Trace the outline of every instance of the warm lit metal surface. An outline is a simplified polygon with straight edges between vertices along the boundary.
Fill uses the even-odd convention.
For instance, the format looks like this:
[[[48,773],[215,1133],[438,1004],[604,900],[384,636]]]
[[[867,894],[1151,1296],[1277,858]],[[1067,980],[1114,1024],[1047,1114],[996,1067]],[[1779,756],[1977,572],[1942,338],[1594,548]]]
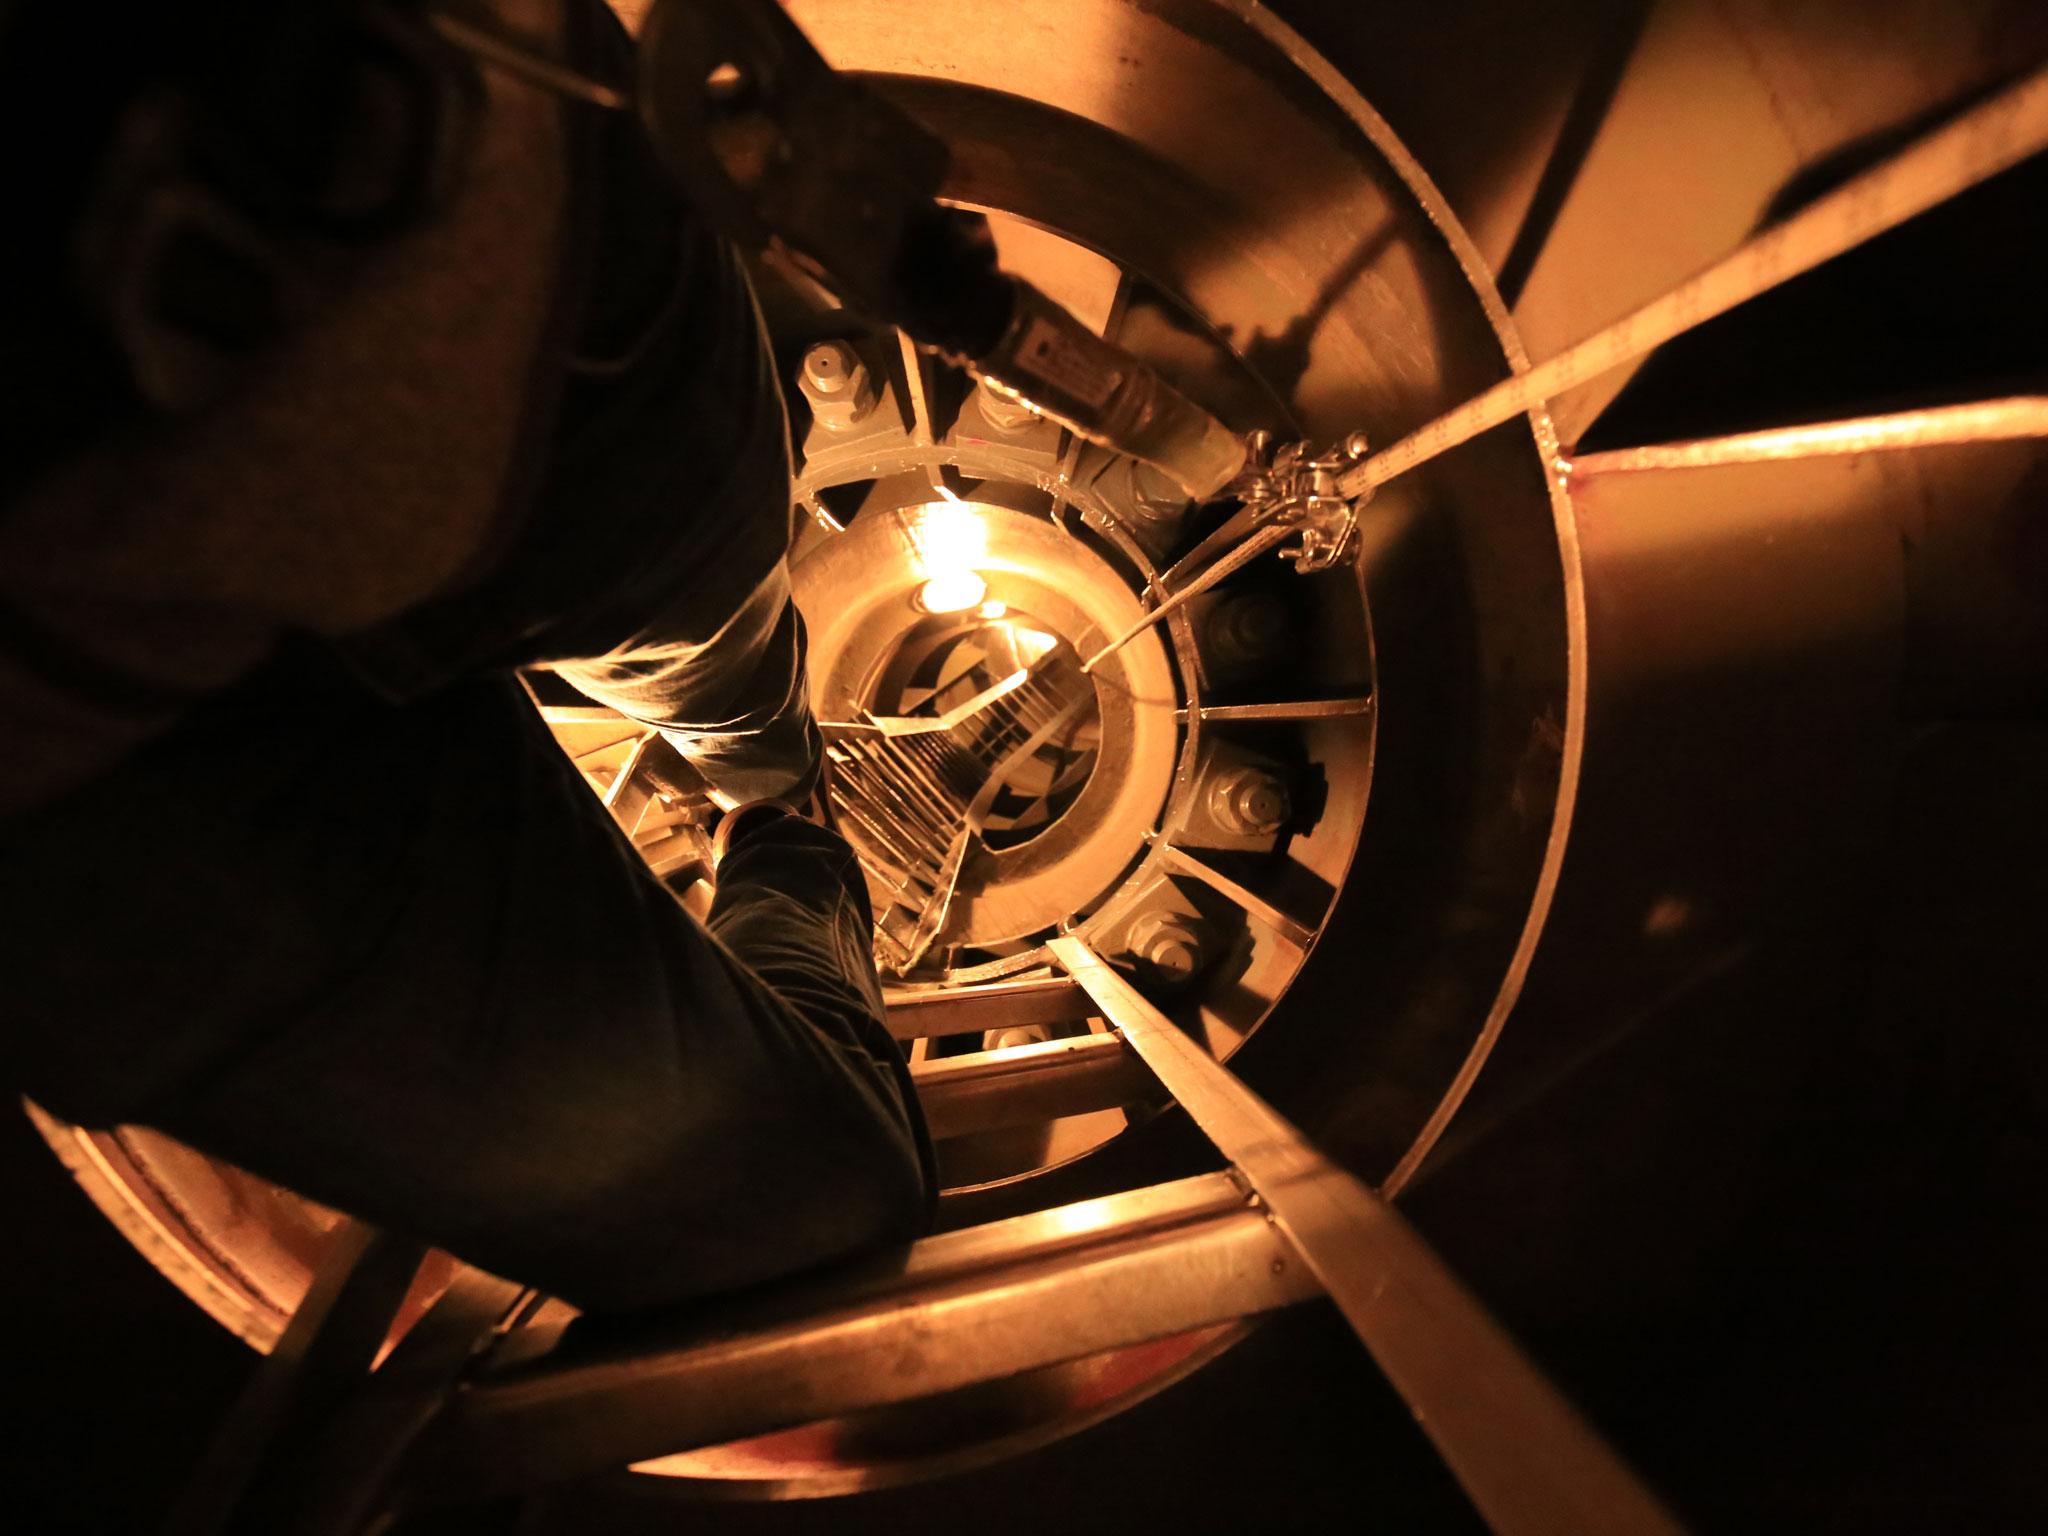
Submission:
[[[965,988],[885,991],[890,1028],[898,1039],[907,1040],[1077,1021],[1087,1016],[1093,1008],[1083,991],[1065,975],[1019,979]]]
[[[1304,951],[1315,936],[1313,928],[1226,874],[1212,864],[1177,847],[1167,847],[1165,856],[1168,867],[1179,873],[1193,877],[1275,933],[1289,945]]]
[[[561,1353],[470,1386],[415,1457],[405,1481],[439,1499],[540,1486],[655,1456],[909,1399],[1288,1304],[1315,1294],[1315,1285],[1270,1224],[1226,1177],[1208,1176],[925,1240],[872,1278],[797,1297],[621,1359]]]
[[[1261,1198],[1296,1252],[1333,1298],[1493,1529],[1504,1534],[1580,1532],[1585,1536],[1647,1536],[1679,1530],[1671,1517],[1389,1205],[1310,1146],[1301,1135],[1075,938],[1054,939],[1052,951],[1146,1064]]]
[[[1476,454],[1484,459],[1453,496],[1425,497],[1419,475],[1385,489],[1371,514],[1379,523],[1362,569],[1391,662],[1384,750],[1395,770],[1374,784],[1373,840],[1355,873],[1349,844],[1322,834],[1307,847],[1300,838],[1270,862],[1232,861],[1229,872],[1163,834],[1148,844],[1146,872],[1157,879],[1125,908],[1110,910],[1086,936],[1101,952],[1112,953],[1138,907],[1165,894],[1214,895],[1251,918],[1250,982],[1216,989],[1228,1017],[1212,1024],[1212,1040],[1234,1043],[1297,976],[1259,950],[1261,923],[1298,946],[1321,935],[1325,915],[1314,899],[1320,888],[1344,893],[1338,921],[1293,994],[1293,1011],[1252,1046],[1301,1041],[1262,1084],[1294,1117],[1323,1131],[1332,1100],[1350,1094],[1363,1111],[1335,1117],[1357,1167],[1394,1167],[1393,1184],[1413,1173],[1480,1067],[1526,966],[1564,839],[1576,764],[1584,656],[1572,654],[1569,687],[1557,682],[1552,657],[1562,643],[1548,626],[1553,608],[1565,615],[1557,627],[1576,645],[1576,558],[1567,514],[1559,526],[1560,551],[1511,534],[1521,506],[1510,493],[1519,469],[1496,434],[1429,468],[1455,474]],[[1267,99],[1248,81],[1273,70],[1256,45],[1230,33],[1235,69],[1200,57],[1242,8],[1183,5],[1174,0],[1132,8],[1049,0],[993,22],[977,13],[965,27],[942,8],[880,0],[796,0],[791,8],[836,34],[843,49],[949,123],[983,136],[963,157],[959,192],[995,204],[1021,174],[1027,230],[1072,229],[1088,248],[1044,234],[1067,262],[1091,255],[1107,269],[1079,286],[1093,325],[1105,327],[1130,306],[1131,282],[1095,252],[1125,249],[1133,268],[1158,273],[1199,319],[1220,329],[1307,430],[1322,432],[1373,412],[1401,430],[1490,382],[1501,348],[1458,340],[1454,310],[1475,295],[1406,282],[1406,268],[1427,256],[1370,190],[1344,178],[1342,163],[1299,135],[1292,101]],[[1921,477],[1902,452],[1884,467],[1838,457],[1802,476],[1788,461],[2031,434],[2043,401],[2005,401],[1585,456],[1570,467],[1595,556],[1605,556],[1595,615],[1596,661],[1610,712],[1603,718],[1610,766],[1631,728],[1670,743],[1661,773],[1623,747],[1609,780],[1631,772],[1660,786],[1662,797],[1639,786],[1635,823],[1624,836],[1591,845],[1574,829],[1573,864],[1597,870],[1618,919],[1600,935],[1653,935],[1674,975],[1679,945],[1728,941],[1746,885],[1660,884],[1678,862],[1657,851],[1673,825],[1695,821],[1711,836],[1710,800],[1739,779],[1765,827],[1798,824],[1801,842],[1815,843],[1814,817],[1787,812],[1774,795],[1802,766],[1783,767],[1778,755],[1841,753],[1859,709],[1886,716],[1898,637],[1897,552],[1902,536],[1916,551],[1905,594],[1909,610],[1929,556],[1918,518],[1933,519],[1951,482],[1931,467]],[[324,1214],[219,1167],[132,1133],[92,1133],[55,1125],[45,1131],[143,1251],[220,1317],[258,1343],[269,1341],[304,1283],[304,1267],[268,1251],[272,1226],[317,1252]],[[1595,308],[1557,327],[1559,343],[1587,333],[1625,303],[1631,306],[1757,225],[1755,208],[1724,194],[1728,168],[1771,188],[1839,142],[1910,119],[1887,68],[1865,69],[1861,50],[1844,48],[1819,61],[1868,81],[1859,99],[1809,84],[1810,102],[1778,89],[1816,59],[1794,58],[1770,89],[1771,117],[1785,121],[1800,153],[1779,164],[1737,133],[1722,141],[1720,120],[1737,116],[1712,91],[1677,88],[1651,71],[1636,83],[1636,99],[1657,98],[1656,112],[1710,123],[1721,168],[1688,181],[1688,208],[1637,195],[1624,201],[1619,227],[1625,234],[1654,219],[1642,247],[1668,255],[1667,226],[1701,214],[1729,222],[1644,288],[1607,280],[1632,271],[1611,227],[1595,243],[1612,251],[1591,283],[1584,247],[1559,258]],[[1369,756],[1382,723],[1373,715],[1374,683],[1362,665],[1359,674],[1288,678],[1281,689],[1312,700],[1188,697],[1176,714],[1207,746],[1236,726],[1247,740],[1277,723],[1324,722],[1344,753]],[[631,759],[642,733],[604,712],[556,704],[542,711],[584,770],[616,808],[648,830],[635,838],[659,873],[684,877],[693,866],[689,829],[659,826],[661,797],[637,779]],[[1094,1008],[1065,979],[962,990],[948,985],[891,998],[892,1026],[905,1039],[1069,1022]],[[922,367],[901,380],[910,439],[936,447],[943,410]],[[1078,455],[1054,450],[1033,459],[1028,425],[1000,450],[1023,479],[1073,472]],[[1687,697],[1647,729],[1616,716],[1656,691],[1645,680],[1683,678],[1664,695]],[[1448,1095],[1442,1091],[1448,1074],[1417,1041],[1472,1042],[1472,1020],[1485,1022]],[[1447,698],[1468,713],[1419,749],[1413,745],[1416,719]],[[1967,607],[1985,636],[2009,648],[2018,629],[1998,607],[1955,601],[1948,608]],[[1476,822],[1464,825],[1415,784],[1469,787]],[[1460,864],[1388,861],[1385,848],[1404,834],[1414,845],[1454,850]],[[1340,779],[1332,787],[1331,825],[1363,817],[1364,784]],[[1165,626],[1177,661],[1206,665],[1197,625]],[[1317,633],[1314,663],[1365,654],[1364,640]],[[1291,57],[1346,112],[1351,98],[1305,50]],[[1881,518],[1865,518],[1852,478],[1886,478]],[[1139,146],[1148,158],[1122,159],[1075,129],[1079,123]],[[1018,103],[1044,101],[1064,137],[1014,131],[1038,126]],[[1932,106],[1943,63],[1917,59],[1912,73]],[[874,446],[855,431],[830,448],[849,462]],[[1688,475],[1676,491],[1654,471],[1726,467],[1720,476]],[[1640,114],[1609,123],[1634,144],[1647,141]],[[1413,117],[1369,85],[1366,91],[1412,133]],[[932,470],[919,497],[944,499],[948,484],[943,472]],[[1629,963],[1617,950],[1592,947],[1600,972]],[[1464,96],[1453,109],[1462,123],[1492,106]],[[1374,373],[1385,358],[1400,358],[1408,373],[1393,380]],[[809,507],[820,528],[844,527],[821,502]],[[848,1487],[879,1474],[871,1468],[838,1469]],[[1178,768],[1194,784],[1204,764],[1195,751]],[[1428,958],[1412,970],[1382,964],[1387,955]],[[1475,297],[1489,316],[1499,311],[1483,278]],[[1452,222],[1446,232],[1461,263],[1470,255]],[[1283,33],[1260,13],[1253,23],[1269,41]],[[1470,615],[1446,597],[1469,590],[1476,598]],[[1432,892],[1449,887],[1442,933]],[[1669,144],[1659,139],[1641,158],[1668,160]],[[1656,32],[1644,51],[1674,48],[1672,37]],[[1369,1043],[1389,1039],[1385,1074]],[[1357,30],[1378,40],[1391,14]],[[979,405],[970,401],[962,416],[980,432]],[[1376,263],[1370,240],[1382,240],[1392,259]],[[1077,527],[1085,521],[1067,504],[1056,514]],[[1762,24],[1752,15],[1743,42],[1755,42]],[[1571,67],[1542,71],[1546,90]],[[1425,188],[1419,195],[1433,218],[1442,211]],[[1543,386],[1523,380],[1514,388],[1531,398]],[[1176,110],[1176,88],[1200,110]],[[1467,645],[1481,663],[1461,674]],[[1826,123],[1815,129],[1815,105],[1824,98]],[[1161,331],[1176,345],[1194,345],[1169,327]],[[1423,158],[1440,175],[1440,146]],[[1513,334],[1501,328],[1502,347],[1514,357]],[[1258,163],[1243,177],[1233,155]],[[1416,317],[1426,315],[1444,328],[1435,335]],[[1404,1079],[1410,1058],[1432,1057]],[[1319,1106],[1296,1113],[1297,1093]],[[1889,495],[1896,476],[1912,494]],[[1529,593],[1530,620],[1515,607]],[[1987,68],[1997,50],[1977,49]],[[1448,616],[1432,628],[1432,606]],[[1031,964],[1009,956],[991,965]],[[1469,517],[1464,533],[1444,530]],[[1696,751],[1688,729],[1707,743]]]
[[[2024,396],[1732,435],[1724,437],[1590,453],[1570,460],[1567,471],[1576,480],[1617,473],[1698,469],[1998,441],[2048,437],[2048,396]]]
[[[846,527],[799,552],[791,579],[811,632],[813,694],[821,719],[859,724],[872,715],[903,716],[966,657],[986,666],[1003,652],[991,684],[1016,670],[1004,644],[1027,634],[1069,642],[1121,627],[1140,606],[1123,578],[1100,554],[1080,546],[1046,519],[996,504],[945,502],[925,483],[908,507],[873,507]],[[1175,751],[1173,670],[1164,645],[1128,650],[1123,667],[1098,687],[1064,673],[1069,691],[1090,703],[1100,742],[1093,767],[1061,814],[1039,835],[1012,848],[971,844],[934,937],[939,948],[1019,944],[1100,900],[1122,872],[1139,829],[1154,822],[1171,788]],[[849,833],[867,861],[878,917],[912,892],[927,893],[964,825],[964,811],[1029,732],[1064,714],[1067,694],[1048,702],[1036,676],[951,729],[870,746],[853,737],[834,741],[850,772],[837,790]],[[917,597],[935,572],[978,573],[1003,616],[928,614]],[[887,465],[915,466],[934,451],[892,441]],[[923,752],[922,781],[906,759]]]
[[[1146,614],[1090,655],[1083,667],[1083,672],[1089,672],[1115,655],[1149,627],[1161,622],[1184,605],[1285,540],[1293,530],[1277,527],[1260,530],[1201,570],[1185,583],[1172,589]]]
[[[1206,704],[1199,707],[1202,721],[1219,723],[1236,722],[1292,721],[1353,718],[1369,714],[1375,705],[1370,696],[1344,699],[1284,700],[1245,704]]]
[[[1093,1034],[925,1061],[913,1067],[912,1074],[934,1140],[1010,1126],[1038,1124],[1064,1116],[1121,1107],[1148,1096],[1153,1079],[1115,1035]]]
[[[1966,112],[1752,240],[1685,283],[1571,347],[1426,424],[1340,478],[1347,495],[1362,496],[1448,450],[1634,358],[1944,201],[2048,146],[2048,69],[2041,69]]]

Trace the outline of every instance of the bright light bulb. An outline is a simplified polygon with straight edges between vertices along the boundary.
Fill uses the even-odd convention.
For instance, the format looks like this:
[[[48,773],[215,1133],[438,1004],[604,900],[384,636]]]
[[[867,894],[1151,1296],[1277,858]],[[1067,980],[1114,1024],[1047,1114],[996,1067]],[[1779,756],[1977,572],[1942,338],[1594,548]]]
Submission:
[[[975,568],[986,561],[988,528],[979,513],[970,506],[953,498],[922,507],[910,531],[919,572],[925,579],[917,594],[918,605],[928,612],[938,614],[961,612],[978,607],[987,596],[987,583]]]
[[[918,605],[929,613],[940,614],[960,612],[978,607],[986,596],[987,588],[985,580],[972,569],[955,569],[931,577],[920,588],[917,597]]]
[[[1008,611],[1004,603],[994,600],[989,600],[981,604],[979,610],[979,616],[985,620],[998,620],[1004,618]]]
[[[923,507],[912,532],[917,556],[926,578],[939,578],[983,565],[987,557],[987,525],[972,507],[956,501],[943,501]]]

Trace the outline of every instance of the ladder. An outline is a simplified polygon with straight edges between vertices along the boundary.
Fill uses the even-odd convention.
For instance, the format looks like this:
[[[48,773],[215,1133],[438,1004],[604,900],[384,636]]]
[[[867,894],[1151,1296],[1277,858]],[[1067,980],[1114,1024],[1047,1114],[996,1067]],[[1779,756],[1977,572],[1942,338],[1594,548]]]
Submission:
[[[1329,1159],[1074,935],[1053,939],[1051,975],[894,1001],[890,1025],[904,1039],[1099,1017],[1110,1032],[928,1061],[916,1074],[936,1134],[1014,1125],[1169,1095],[1218,1149],[1229,1169],[944,1233],[823,1278],[772,1288],[686,1320],[618,1330],[569,1329],[570,1310],[511,1283],[469,1268],[380,1362],[382,1342],[423,1250],[363,1226],[349,1227],[279,1343],[229,1417],[167,1530],[174,1536],[365,1536],[391,1512],[531,1492],[659,1457],[917,1399],[1326,1297],[1334,1302],[1489,1526],[1503,1535],[1651,1536],[1681,1527],[1387,1202]]]

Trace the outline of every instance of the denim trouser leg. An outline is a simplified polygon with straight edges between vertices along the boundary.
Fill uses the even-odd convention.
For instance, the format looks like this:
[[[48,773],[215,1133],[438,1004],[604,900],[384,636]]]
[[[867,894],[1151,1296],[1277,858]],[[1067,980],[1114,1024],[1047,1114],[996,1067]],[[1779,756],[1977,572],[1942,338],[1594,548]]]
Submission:
[[[92,1124],[139,1120],[322,1200],[595,1308],[639,1307],[746,1284],[915,1234],[925,1218],[930,1156],[899,1049],[889,1037],[870,963],[867,896],[849,849],[831,833],[788,817],[747,832],[727,857],[709,924],[698,924],[647,871],[508,678],[485,678],[400,707],[353,688],[273,675],[210,704],[108,778],[0,829],[1,961],[10,980],[9,1076],[57,1113]],[[95,855],[110,802],[139,833],[117,860]]]

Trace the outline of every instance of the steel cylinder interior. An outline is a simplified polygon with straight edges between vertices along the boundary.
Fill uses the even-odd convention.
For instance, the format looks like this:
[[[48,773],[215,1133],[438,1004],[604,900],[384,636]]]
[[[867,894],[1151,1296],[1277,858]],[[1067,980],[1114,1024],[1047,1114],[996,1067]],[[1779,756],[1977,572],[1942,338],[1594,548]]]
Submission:
[[[1146,636],[1058,700],[1059,727],[1014,766],[998,826],[928,950],[898,955],[896,985],[929,991],[1029,973],[1051,933],[1072,925],[1129,967],[1255,1086],[1365,1176],[1395,1183],[1454,1110],[1517,993],[1561,857],[1577,764],[1583,672],[1577,562],[1546,422],[1514,422],[1380,494],[1357,563],[1303,578],[1268,560]],[[1359,427],[1384,443],[1518,366],[1520,348],[1485,273],[1425,175],[1362,98],[1268,12],[1222,0],[1062,0],[1002,9],[914,0],[796,0],[790,11],[836,67],[865,74],[952,147],[948,198],[994,216],[1005,257],[1234,426],[1324,442]],[[805,523],[792,579],[811,626],[819,714],[841,724],[943,711],[1028,650],[1076,658],[1142,612],[1141,597],[1204,525],[1138,466],[1071,441],[813,298],[763,293],[795,411]],[[192,1297],[259,1348],[273,1341],[305,1287],[331,1216],[145,1132],[87,1133],[50,1123],[45,1131],[111,1214]],[[664,1462],[676,1481],[779,1494],[830,1493],[1001,1454],[1079,1428],[1199,1364],[1235,1336],[1227,1328],[1042,1373],[990,1409],[812,1429]],[[1138,1108],[1083,1114],[1022,1138],[1006,1132],[948,1149],[945,1221],[956,1226],[1191,1171],[1169,1119]],[[927,530],[966,516],[978,532],[971,603],[940,593]]]

